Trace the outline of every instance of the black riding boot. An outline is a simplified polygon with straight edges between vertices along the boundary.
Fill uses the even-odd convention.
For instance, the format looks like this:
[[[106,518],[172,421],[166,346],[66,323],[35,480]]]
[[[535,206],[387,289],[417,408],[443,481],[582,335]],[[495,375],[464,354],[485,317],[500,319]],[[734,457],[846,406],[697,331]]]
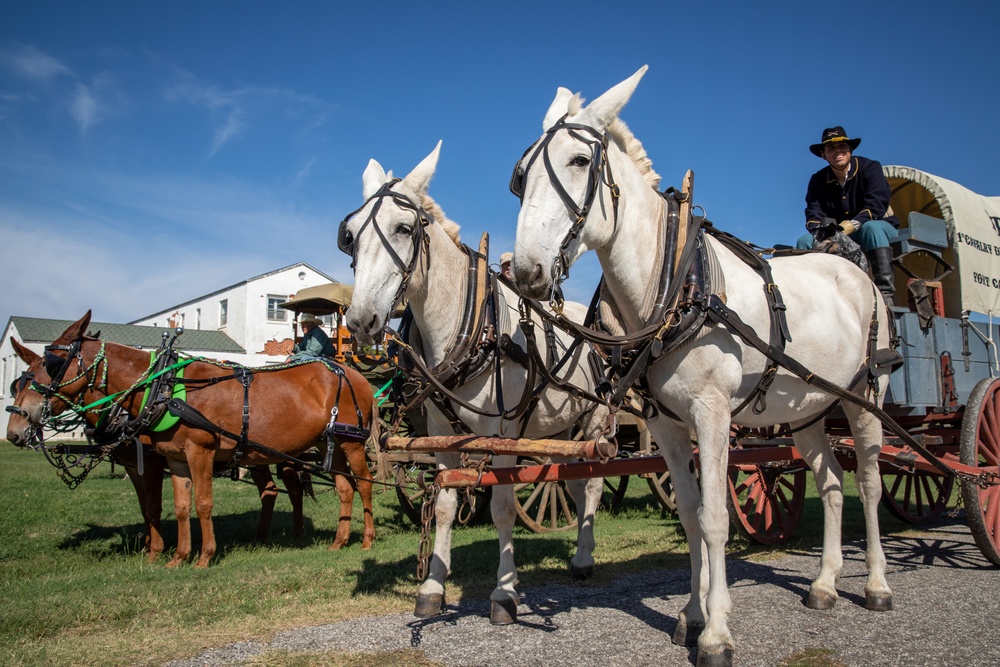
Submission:
[[[886,305],[891,309],[894,305],[894,299],[895,287],[892,260],[892,249],[888,247],[878,247],[867,252],[874,284],[883,295]]]

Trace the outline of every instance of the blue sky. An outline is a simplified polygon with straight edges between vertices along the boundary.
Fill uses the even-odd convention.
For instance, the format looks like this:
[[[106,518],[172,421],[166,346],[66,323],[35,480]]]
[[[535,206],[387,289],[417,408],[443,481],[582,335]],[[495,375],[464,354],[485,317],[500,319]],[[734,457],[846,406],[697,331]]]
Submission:
[[[512,165],[541,132],[541,121],[558,85],[592,99],[645,64],[651,67],[622,116],[645,146],[665,185],[678,185],[686,168],[695,170],[695,198],[718,227],[761,245],[792,242],[803,230],[803,196],[809,175],[824,164],[807,151],[824,127],[840,124],[863,141],[857,153],[886,163],[912,166],[952,180],[984,195],[1000,195],[1000,39],[1000,4],[993,2],[541,2],[173,2],[10,2],[0,5],[0,321],[14,315],[74,319],[91,307],[97,321],[129,321],[261,273],[303,260],[340,281],[352,281],[348,258],[336,251],[335,232],[341,217],[361,204],[361,174],[370,157],[404,174],[443,140],[441,159],[431,192],[471,245],[488,230],[494,258],[511,247],[519,202],[506,190]],[[599,269],[589,262],[575,267],[566,295],[588,301]]]

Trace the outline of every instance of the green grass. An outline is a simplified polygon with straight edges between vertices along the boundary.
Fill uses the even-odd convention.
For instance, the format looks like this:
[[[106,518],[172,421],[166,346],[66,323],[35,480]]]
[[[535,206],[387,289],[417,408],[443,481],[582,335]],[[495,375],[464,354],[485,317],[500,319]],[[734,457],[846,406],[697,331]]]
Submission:
[[[253,541],[260,504],[254,486],[222,478],[215,480],[215,522],[219,551],[210,568],[165,568],[166,556],[149,565],[141,551],[142,527],[135,493],[121,470],[102,463],[76,490],[68,490],[39,452],[19,450],[0,441],[0,601],[0,665],[90,665],[159,664],[168,659],[193,655],[206,648],[267,635],[285,629],[334,622],[345,618],[411,610],[417,585],[415,570],[419,531],[402,516],[393,490],[376,494],[376,543],[370,551],[360,550],[360,502],[354,514],[351,543],[339,553],[326,550],[335,535],[339,503],[335,492],[319,486],[318,502],[306,501],[306,538],[291,538],[291,511],[287,498],[279,497],[270,546],[257,546]],[[596,523],[596,578],[582,585],[600,586],[627,572],[669,567],[688,568],[687,546],[677,520],[661,511],[642,478],[633,477],[621,512],[614,516],[602,511]],[[454,572],[449,581],[448,600],[487,598],[495,582],[497,546],[494,529],[487,525],[457,529],[453,545]],[[533,534],[518,526],[515,533],[521,588],[572,581],[565,566],[574,548],[575,532]],[[813,491],[797,535],[782,548],[790,551],[821,544],[821,509]],[[845,539],[863,538],[863,521],[851,480],[845,505]],[[177,535],[169,482],[164,485],[164,530],[169,556]],[[734,557],[770,558],[779,553],[733,538],[729,547]],[[885,531],[900,529],[903,525],[885,517]],[[282,656],[254,664],[287,664]],[[350,656],[332,664],[356,665]],[[201,537],[194,521],[195,549]],[[298,665],[318,664],[305,657]]]

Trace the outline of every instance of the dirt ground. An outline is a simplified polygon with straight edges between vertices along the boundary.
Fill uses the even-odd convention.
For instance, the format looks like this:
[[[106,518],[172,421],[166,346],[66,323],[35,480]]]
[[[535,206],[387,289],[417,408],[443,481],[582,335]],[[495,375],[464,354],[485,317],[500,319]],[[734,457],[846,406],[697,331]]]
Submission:
[[[819,550],[763,562],[730,560],[727,567],[734,607],[729,625],[736,639],[736,666],[770,666],[809,649],[827,650],[831,658],[849,667],[905,666],[909,667],[1000,666],[1000,644],[995,633],[1000,615],[1000,571],[982,557],[961,517],[938,525],[916,536],[893,536],[883,541],[889,563],[888,578],[894,592],[895,611],[874,613],[863,609],[865,574],[863,544],[845,545],[845,567],[840,585],[841,598],[834,610],[820,613],[803,606],[811,578],[818,569]],[[622,576],[609,585],[550,585],[523,589],[517,626],[493,627],[488,622],[488,600],[468,600],[449,606],[443,616],[420,620],[409,614],[365,618],[282,633],[265,641],[236,644],[168,664],[172,667],[231,665],[268,651],[317,652],[330,649],[352,652],[380,652],[413,648],[423,651],[428,658],[452,667],[570,665],[575,667],[678,666],[694,665],[696,651],[671,644],[670,637],[689,588],[688,570],[656,570]]]

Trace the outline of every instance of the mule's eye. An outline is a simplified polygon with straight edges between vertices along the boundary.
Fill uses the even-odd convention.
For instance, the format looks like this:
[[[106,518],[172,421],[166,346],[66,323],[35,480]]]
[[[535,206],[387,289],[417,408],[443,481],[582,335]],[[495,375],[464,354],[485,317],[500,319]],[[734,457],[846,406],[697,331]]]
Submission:
[[[413,227],[407,224],[401,223],[395,228],[395,234],[408,236],[412,234]]]
[[[590,161],[588,157],[580,155],[574,158],[570,163],[572,166],[579,167],[585,167],[589,165]]]

